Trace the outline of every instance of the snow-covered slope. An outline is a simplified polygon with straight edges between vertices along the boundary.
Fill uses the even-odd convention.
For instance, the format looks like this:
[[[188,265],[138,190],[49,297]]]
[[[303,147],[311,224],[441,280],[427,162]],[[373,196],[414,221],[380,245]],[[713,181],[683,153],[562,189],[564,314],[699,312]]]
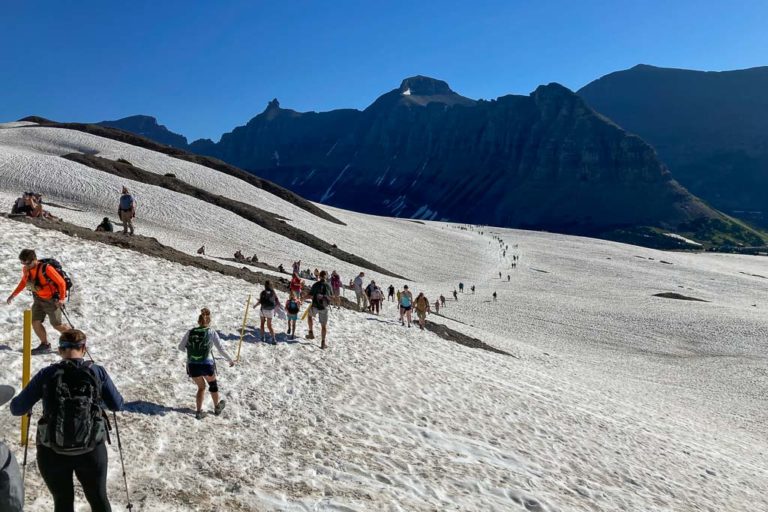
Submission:
[[[305,342],[261,345],[251,329],[239,367],[219,366],[221,387],[230,404],[222,417],[197,421],[188,414],[195,397],[175,346],[202,306],[209,306],[228,348],[234,351],[246,296],[260,289],[241,281],[0,218],[0,290],[11,291],[19,276],[18,251],[35,246],[41,254],[59,257],[76,278],[78,291],[70,308],[74,324],[88,333],[93,356],[107,367],[131,406],[120,417],[129,481],[138,510],[757,510],[768,509],[768,429],[767,266],[764,257],[667,253],[590,239],[520,231],[484,229],[483,234],[442,223],[417,223],[328,209],[348,226],[337,226],[214,171],[109,140],[58,128],[0,128],[0,201],[8,205],[19,192],[34,188],[55,202],[83,210],[52,209],[71,222],[91,226],[114,211],[122,180],[57,157],[73,151],[96,152],[107,158],[123,158],[151,172],[170,173],[210,190],[287,216],[292,223],[413,280],[414,290],[447,297],[460,280],[479,291],[451,298],[438,321],[517,355],[511,357],[463,347],[419,330],[400,327],[391,303],[380,316],[333,310],[327,352]],[[302,258],[304,266],[339,269],[346,281],[360,270],[256,226],[224,210],[166,190],[128,182],[140,200],[139,232],[190,253],[205,240],[209,254],[229,255],[237,248],[275,264]],[[21,316],[26,297],[0,309],[0,382],[19,383]],[[49,510],[52,504],[33,462],[27,473],[29,510]],[[116,449],[110,449],[109,490],[117,511],[126,504]],[[501,237],[522,256],[517,270],[511,270],[491,234]],[[18,422],[0,413],[0,437],[16,446]],[[688,302],[651,296],[665,290],[710,301]],[[35,371],[55,356],[34,358]]]

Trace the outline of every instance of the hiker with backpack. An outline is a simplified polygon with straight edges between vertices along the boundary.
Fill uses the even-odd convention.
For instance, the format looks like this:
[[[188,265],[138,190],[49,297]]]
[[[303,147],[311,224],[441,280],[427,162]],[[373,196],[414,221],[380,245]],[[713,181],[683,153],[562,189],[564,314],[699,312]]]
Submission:
[[[287,315],[287,320],[288,324],[287,333],[291,340],[295,339],[295,335],[296,323],[298,319],[301,308],[301,301],[298,295],[291,291],[288,299],[285,304],[285,308]]]
[[[222,346],[217,331],[210,328],[211,314],[209,308],[203,308],[198,318],[198,326],[188,331],[184,336],[178,347],[180,351],[186,351],[187,357],[186,367],[188,376],[197,384],[196,403],[196,410],[195,417],[199,420],[204,418],[208,414],[202,409],[204,400],[206,381],[214,404],[214,412],[216,416],[220,415],[226,405],[226,401],[220,398],[217,380],[215,360],[211,350],[215,346],[219,353],[229,362],[229,367],[234,366],[235,362]]]
[[[71,329],[62,333],[59,339],[58,350],[61,360],[40,370],[23,390],[12,401],[10,406],[12,414],[19,416],[30,414],[35,404],[42,399],[43,405],[43,414],[37,425],[37,463],[42,477],[53,497],[55,512],[74,511],[74,497],[73,472],[77,477],[93,511],[111,511],[107,493],[108,454],[104,441],[109,439],[108,433],[109,423],[102,408],[103,403],[110,411],[120,411],[124,400],[104,368],[84,359],[86,352],[86,336],[82,331]]]
[[[29,289],[33,294],[32,315],[32,328],[40,341],[40,345],[31,351],[35,354],[50,353],[51,348],[43,322],[47,316],[53,328],[62,333],[72,328],[62,321],[62,308],[66,301],[68,292],[72,286],[72,282],[62,268],[59,262],[53,259],[46,259],[38,260],[36,253],[33,249],[23,249],[19,255],[19,259],[22,264],[22,277],[16,288],[6,300],[7,304],[11,304],[15,297],[25,288]]]
[[[403,290],[400,294],[400,313],[401,325],[405,325],[405,320],[407,320],[407,325],[410,329],[412,318],[413,297],[408,287],[408,285],[404,285]]]
[[[388,289],[388,301],[393,301],[394,299],[395,292],[395,288],[391,283]]]
[[[464,286],[463,282],[460,282],[459,285],[459,290],[462,294],[464,291]]]
[[[380,311],[380,307],[383,300],[383,293],[380,287],[378,287],[372,280],[372,289],[370,293],[371,312],[378,315]]]
[[[134,235],[133,219],[135,218],[136,208],[136,202],[133,196],[129,192],[127,187],[123,186],[121,196],[119,201],[118,214],[119,219],[123,222],[123,234],[127,234]]]
[[[424,330],[425,326],[426,317],[427,313],[431,313],[429,300],[424,294],[423,292],[420,292],[415,301],[415,308],[419,324],[421,330]]]
[[[0,441],[0,511],[9,512],[22,512],[24,505],[24,491],[23,478],[16,459],[13,453],[6,444]],[[12,399],[15,390],[10,386],[4,385],[0,385],[0,407]]]
[[[308,326],[309,332],[305,337],[308,339],[314,339],[313,326],[313,317],[317,314],[321,327],[321,342],[320,349],[327,349],[326,341],[327,333],[328,309],[332,294],[332,290],[330,286],[326,281],[327,273],[323,269],[318,276],[319,280],[313,284],[308,294],[312,301],[308,315]]]
[[[260,325],[261,341],[264,342],[266,338],[264,328],[266,323],[268,329],[271,336],[271,343],[276,345],[276,340],[272,322],[275,308],[278,307],[279,300],[269,280],[264,282],[264,289],[260,294],[259,299],[256,304],[257,306],[261,305],[260,314]]]

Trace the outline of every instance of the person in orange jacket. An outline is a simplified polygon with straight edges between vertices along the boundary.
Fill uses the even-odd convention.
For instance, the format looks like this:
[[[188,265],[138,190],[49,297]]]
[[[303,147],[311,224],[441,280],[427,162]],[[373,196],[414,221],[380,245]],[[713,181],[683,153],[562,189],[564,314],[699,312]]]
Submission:
[[[6,300],[9,305],[18,294],[26,288],[30,289],[33,295],[32,314],[32,328],[41,342],[39,346],[31,351],[35,354],[50,352],[51,348],[43,322],[47,315],[53,328],[62,333],[72,328],[62,321],[62,308],[67,296],[66,281],[52,265],[39,262],[34,249],[25,249],[18,255],[23,267],[21,280],[16,288]]]

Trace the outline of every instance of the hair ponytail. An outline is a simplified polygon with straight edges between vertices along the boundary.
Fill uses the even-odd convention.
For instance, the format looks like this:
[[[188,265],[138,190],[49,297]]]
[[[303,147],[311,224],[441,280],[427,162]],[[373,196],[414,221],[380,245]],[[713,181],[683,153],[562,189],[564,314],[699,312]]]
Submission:
[[[201,309],[201,312],[198,318],[198,325],[203,326],[209,323],[210,323],[210,315],[211,315],[210,311],[207,307]]]

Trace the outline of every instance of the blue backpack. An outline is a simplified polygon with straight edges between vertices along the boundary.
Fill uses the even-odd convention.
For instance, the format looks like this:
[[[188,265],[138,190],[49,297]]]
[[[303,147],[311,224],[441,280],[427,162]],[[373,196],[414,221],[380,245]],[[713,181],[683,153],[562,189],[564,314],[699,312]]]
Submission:
[[[123,194],[120,199],[119,208],[121,210],[131,210],[132,206],[133,206],[134,200],[132,196],[128,194]]]

